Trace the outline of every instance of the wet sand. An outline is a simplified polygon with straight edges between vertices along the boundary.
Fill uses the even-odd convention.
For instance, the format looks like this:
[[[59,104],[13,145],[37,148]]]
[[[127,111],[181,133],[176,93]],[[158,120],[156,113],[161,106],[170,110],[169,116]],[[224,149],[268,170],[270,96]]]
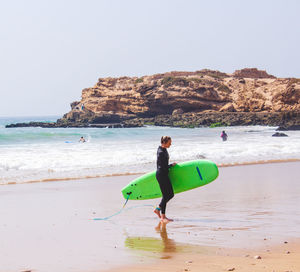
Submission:
[[[206,186],[176,195],[168,204],[167,215],[176,221],[165,225],[159,225],[159,221],[152,211],[158,200],[130,201],[121,213],[107,220],[90,220],[94,218],[103,218],[119,212],[124,202],[119,190],[136,176],[112,177],[71,181],[34,183],[18,185],[0,186],[0,271],[91,271],[228,271],[233,268],[237,271],[300,271],[299,259],[300,255],[300,201],[299,162],[264,164],[227,167],[221,167],[219,179]],[[255,259],[254,255],[260,255],[263,259]]]
[[[291,243],[274,246],[266,246],[262,248],[254,250],[245,250],[217,248],[212,248],[208,249],[202,248],[194,249],[193,252],[172,254],[172,257],[159,260],[150,264],[141,264],[108,270],[111,272],[121,272],[156,271],[166,272],[173,271],[192,271],[211,272],[230,271],[253,272],[253,271],[260,272],[270,271],[273,272],[295,272],[300,271],[300,239]]]

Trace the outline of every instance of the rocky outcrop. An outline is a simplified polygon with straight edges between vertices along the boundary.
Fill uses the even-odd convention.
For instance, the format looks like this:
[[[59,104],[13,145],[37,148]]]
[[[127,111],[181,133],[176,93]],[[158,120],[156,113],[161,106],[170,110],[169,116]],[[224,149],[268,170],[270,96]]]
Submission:
[[[193,112],[197,113],[209,110],[221,112],[269,112],[300,111],[300,79],[279,79],[255,68],[238,70],[231,75],[217,71],[205,70],[193,72],[173,72],[141,77],[100,78],[94,87],[82,90],[82,100],[71,104],[72,110],[57,122],[103,123],[120,122],[135,118],[147,118],[179,112],[184,113]],[[83,111],[80,105],[84,105]]]
[[[103,126],[111,124],[130,125],[134,126],[149,122],[159,125],[176,125],[180,123],[188,123],[192,126],[197,125],[209,125],[216,122],[220,122],[232,125],[239,124],[268,124],[281,126],[285,128],[300,125],[300,79],[292,78],[277,78],[255,68],[246,68],[230,74],[209,70],[203,70],[192,72],[172,72],[140,77],[100,78],[94,86],[83,90],[81,100],[71,103],[71,111],[67,113],[55,124],[62,127],[71,126]],[[261,117],[261,122],[256,121]]]

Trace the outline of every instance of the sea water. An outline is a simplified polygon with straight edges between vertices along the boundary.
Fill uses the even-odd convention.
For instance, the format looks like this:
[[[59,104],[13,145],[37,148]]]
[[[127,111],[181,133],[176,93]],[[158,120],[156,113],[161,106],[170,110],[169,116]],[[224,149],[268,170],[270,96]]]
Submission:
[[[5,124],[33,121],[55,121],[59,116],[53,117],[0,118],[0,184],[21,183],[40,181],[73,179],[104,176],[143,173],[156,169],[156,150],[160,143],[161,136],[168,135],[172,137],[172,145],[169,150],[170,162],[180,162],[198,159],[209,159],[220,165],[249,163],[261,161],[276,160],[300,159],[300,131],[289,131],[285,133],[290,137],[271,137],[276,131],[276,127],[260,126],[249,126],[206,128],[177,128],[148,126],[140,128],[41,128],[37,127],[21,128],[5,128]],[[224,143],[220,136],[223,129],[228,135],[228,140]],[[78,142],[81,136],[87,139],[85,143]]]

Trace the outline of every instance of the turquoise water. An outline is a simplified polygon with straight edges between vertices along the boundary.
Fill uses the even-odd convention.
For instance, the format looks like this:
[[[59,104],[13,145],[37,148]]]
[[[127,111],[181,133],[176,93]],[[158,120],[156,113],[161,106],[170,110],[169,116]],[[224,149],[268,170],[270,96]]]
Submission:
[[[170,135],[174,141],[169,151],[171,161],[179,162],[203,158],[212,160],[218,164],[253,162],[264,160],[284,159],[300,159],[300,131],[293,131],[287,132],[289,137],[279,138],[270,136],[275,132],[275,127],[256,126],[219,128],[199,128],[191,129],[147,126],[143,128],[38,128],[5,128],[6,124],[19,122],[40,121],[56,121],[58,116],[50,117],[0,118],[0,184],[15,183],[21,183],[33,181],[52,180],[71,178],[80,178],[132,173],[144,173],[155,169],[156,151],[162,135]],[[227,142],[222,142],[220,136],[222,130],[226,130],[229,137]],[[86,139],[86,143],[79,143],[81,135]]]

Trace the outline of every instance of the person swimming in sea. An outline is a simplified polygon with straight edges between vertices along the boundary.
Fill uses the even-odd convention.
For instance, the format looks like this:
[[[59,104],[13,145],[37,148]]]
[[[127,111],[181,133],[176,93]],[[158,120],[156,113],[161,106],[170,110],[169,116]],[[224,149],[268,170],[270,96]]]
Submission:
[[[228,136],[225,131],[222,131],[221,136],[219,137],[221,137],[223,141],[227,141]]]
[[[166,223],[174,220],[167,218],[165,214],[167,202],[173,198],[174,194],[173,188],[170,180],[168,176],[169,168],[176,165],[176,163],[169,164],[169,155],[167,149],[168,148],[170,147],[172,142],[171,137],[167,136],[163,136],[162,138],[161,136],[161,144],[158,148],[157,153],[157,165],[156,178],[159,184],[161,192],[162,192],[162,198],[160,204],[155,208],[154,213],[156,213],[161,220],[161,221]]]
[[[85,143],[83,142],[87,142],[86,141],[83,136],[82,136],[79,141],[80,142]]]

